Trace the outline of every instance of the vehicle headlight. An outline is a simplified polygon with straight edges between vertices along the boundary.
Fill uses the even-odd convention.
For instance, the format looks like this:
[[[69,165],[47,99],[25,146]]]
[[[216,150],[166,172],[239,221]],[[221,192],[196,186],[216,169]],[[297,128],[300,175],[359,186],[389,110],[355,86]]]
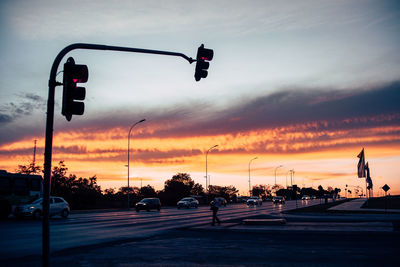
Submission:
[[[31,206],[27,209],[32,210],[36,209],[35,208],[34,206]]]

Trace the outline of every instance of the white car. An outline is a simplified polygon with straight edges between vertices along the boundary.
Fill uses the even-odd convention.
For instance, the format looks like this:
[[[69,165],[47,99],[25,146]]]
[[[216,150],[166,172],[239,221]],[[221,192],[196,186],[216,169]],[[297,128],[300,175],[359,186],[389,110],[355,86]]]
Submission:
[[[199,203],[198,200],[192,197],[187,197],[182,199],[177,203],[177,207],[178,209],[183,208],[189,208],[191,207],[198,208]]]
[[[41,217],[43,213],[43,198],[39,198],[27,204],[15,206],[13,213],[15,217],[31,216],[36,219]],[[70,212],[70,207],[68,203],[64,199],[60,197],[50,197],[50,201],[49,216],[59,215],[64,218],[67,218]]]
[[[250,197],[247,201],[248,202],[246,202],[248,206],[252,205],[261,206],[262,204],[262,200],[261,198],[257,196],[252,196],[254,197]]]

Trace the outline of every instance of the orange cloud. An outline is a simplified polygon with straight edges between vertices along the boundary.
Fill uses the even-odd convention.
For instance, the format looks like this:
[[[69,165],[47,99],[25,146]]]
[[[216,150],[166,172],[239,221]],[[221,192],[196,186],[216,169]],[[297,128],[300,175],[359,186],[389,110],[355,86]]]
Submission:
[[[368,154],[379,160],[393,159],[396,164],[400,149],[400,112],[397,100],[397,87],[393,88],[389,86],[385,94],[375,91],[366,96],[359,94],[344,94],[337,97],[326,95],[298,94],[294,93],[287,97],[279,93],[234,106],[215,115],[210,113],[190,115],[193,109],[174,112],[155,112],[153,118],[137,128],[132,132],[130,145],[132,170],[132,177],[148,177],[153,182],[162,185],[161,179],[167,179],[176,172],[197,173],[198,179],[202,179],[205,166],[205,152],[215,144],[220,145],[209,154],[209,169],[225,177],[246,176],[248,160],[255,155],[260,158],[253,164],[255,176],[271,176],[275,166],[284,161],[297,166],[297,176],[302,176],[311,181],[319,181],[337,178],[342,180],[351,179],[354,169],[355,156],[362,147],[368,147]],[[84,176],[98,175],[99,181],[106,180],[123,181],[126,176],[128,127],[123,127],[128,119],[123,116],[120,120],[103,118],[90,121],[86,124],[76,125],[68,129],[55,131],[53,143],[53,164],[60,160],[64,160],[72,173]],[[9,170],[14,170],[18,164],[26,164],[32,160],[33,146],[33,139],[26,135],[15,141],[2,142],[0,146],[0,167]],[[347,162],[335,167],[327,166],[325,171],[318,170],[318,161],[331,159]],[[43,164],[44,138],[37,138],[37,162]],[[301,169],[302,165],[295,165],[298,161],[314,162],[313,171]],[[374,100],[384,96],[391,96],[389,103],[382,106]],[[364,113],[359,111],[360,104],[371,104],[374,112],[368,110]],[[388,164],[387,169],[394,168]]]

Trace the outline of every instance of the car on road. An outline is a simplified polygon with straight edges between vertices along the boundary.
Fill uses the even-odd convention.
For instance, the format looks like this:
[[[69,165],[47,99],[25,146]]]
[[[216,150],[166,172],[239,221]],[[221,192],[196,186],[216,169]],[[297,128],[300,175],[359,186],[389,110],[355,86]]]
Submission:
[[[285,204],[285,198],[282,196],[274,196],[272,200],[273,204]]]
[[[262,200],[261,198],[257,196],[252,196],[254,197],[250,197],[247,201],[246,204],[249,206],[261,206],[262,204]]]
[[[220,206],[222,206],[226,207],[227,203],[226,199],[222,197],[217,197],[212,201],[216,202],[218,201]]]
[[[36,219],[40,218],[43,213],[43,198],[39,198],[34,200],[27,204],[19,205],[15,206],[12,214],[16,217],[21,217],[30,216]],[[61,197],[50,196],[49,217],[59,215],[64,218],[67,218],[70,213],[70,207],[67,201],[66,201]]]
[[[303,195],[302,198],[302,200],[310,200],[311,199],[310,196],[306,195]]]
[[[246,203],[249,198],[248,196],[238,196],[237,199],[237,203]]]
[[[192,197],[187,197],[182,199],[177,203],[177,207],[178,209],[183,208],[189,208],[193,207],[194,208],[198,208],[199,204],[199,201],[196,199]]]
[[[161,207],[161,204],[159,199],[157,198],[145,198],[143,199],[137,203],[136,202],[135,208],[138,213],[140,210],[144,210],[149,211],[152,209],[156,209],[156,210],[160,211]]]

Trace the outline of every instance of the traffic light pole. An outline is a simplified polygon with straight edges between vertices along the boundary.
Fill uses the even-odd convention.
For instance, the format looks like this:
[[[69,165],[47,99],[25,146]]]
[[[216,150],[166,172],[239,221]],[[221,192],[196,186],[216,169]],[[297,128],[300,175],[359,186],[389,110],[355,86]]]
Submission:
[[[64,56],[69,52],[76,49],[101,50],[141,53],[174,56],[182,57],[187,60],[190,64],[197,61],[181,53],[164,51],[135,48],[112,46],[82,43],[76,43],[68,46],[59,52],[54,61],[51,69],[49,81],[49,89],[47,107],[46,129],[45,136],[45,148],[44,171],[43,211],[42,230],[42,265],[46,267],[50,265],[50,244],[49,223],[50,189],[52,151],[53,133],[54,117],[55,87],[63,84],[56,81],[56,76],[59,65]]]

